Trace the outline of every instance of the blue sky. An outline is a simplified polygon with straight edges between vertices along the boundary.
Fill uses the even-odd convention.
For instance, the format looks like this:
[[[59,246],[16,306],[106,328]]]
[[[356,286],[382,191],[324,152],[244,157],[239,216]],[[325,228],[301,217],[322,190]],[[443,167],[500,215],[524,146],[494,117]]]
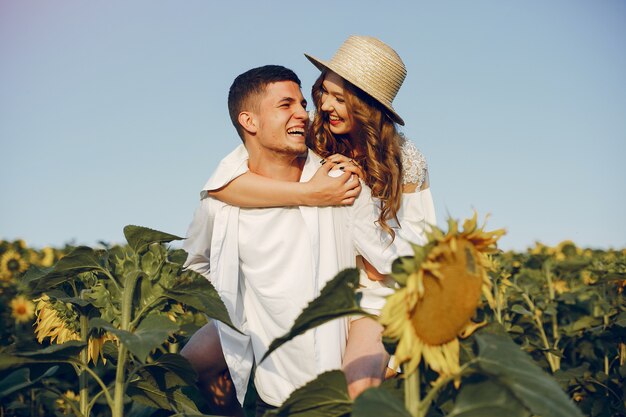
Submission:
[[[568,238],[586,247],[626,247],[626,91],[626,2],[620,0],[482,1],[399,1],[395,2],[359,1],[289,3],[274,1],[64,1],[0,0],[0,239],[23,238],[30,246],[123,242],[122,227],[135,223],[183,236],[198,202],[198,192],[220,159],[239,143],[226,109],[227,90],[235,76],[250,68],[270,63],[288,66],[301,76],[305,98],[318,72],[303,56],[304,51],[326,60],[350,34],[375,35],[395,48],[406,64],[409,74],[393,105],[406,122],[403,132],[426,154],[439,222],[443,227],[446,216],[468,217],[475,208],[481,216],[490,213],[489,225],[509,230],[500,245],[506,249],[524,249],[538,240],[551,245]]]

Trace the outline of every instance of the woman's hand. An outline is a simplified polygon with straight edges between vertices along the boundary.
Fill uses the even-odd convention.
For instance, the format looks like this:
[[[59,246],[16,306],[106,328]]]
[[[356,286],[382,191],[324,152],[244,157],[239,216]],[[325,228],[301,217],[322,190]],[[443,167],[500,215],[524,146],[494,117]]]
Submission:
[[[359,178],[364,179],[365,177],[362,168],[356,161],[341,154],[334,154],[325,159],[326,161],[333,164],[336,168],[343,167],[342,169],[356,174]]]
[[[325,161],[311,179],[304,184],[307,188],[305,193],[307,206],[325,206],[348,205],[353,204],[361,189],[360,183],[357,178],[358,172],[355,166],[348,167],[341,164],[336,165]],[[336,170],[345,171],[339,176],[330,176],[329,172]]]

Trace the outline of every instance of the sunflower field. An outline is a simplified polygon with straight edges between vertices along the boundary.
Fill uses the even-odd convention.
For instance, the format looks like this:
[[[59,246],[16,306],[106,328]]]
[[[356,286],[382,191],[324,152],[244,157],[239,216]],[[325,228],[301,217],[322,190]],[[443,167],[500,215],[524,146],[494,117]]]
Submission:
[[[426,245],[413,247],[416,255],[396,260],[392,275],[398,286],[378,318],[385,328],[385,345],[403,372],[351,400],[342,371],[329,371],[293,393],[282,406],[266,414],[277,416],[434,417],[513,416],[626,416],[626,250],[598,250],[581,248],[568,240],[552,248],[538,243],[524,252],[502,252],[495,246],[503,231],[487,231],[472,218],[460,224],[450,219],[447,232],[434,228]],[[32,249],[24,241],[0,242],[0,416],[90,416],[199,416],[212,414],[196,386],[196,374],[179,352],[191,335],[212,318],[232,326],[225,307],[216,291],[203,276],[182,268],[187,253],[167,245],[180,237],[142,227],[128,225],[125,229],[126,245]],[[360,313],[357,270],[346,270],[339,273],[297,319],[291,331],[273,342],[267,355],[300,333],[336,317]]]

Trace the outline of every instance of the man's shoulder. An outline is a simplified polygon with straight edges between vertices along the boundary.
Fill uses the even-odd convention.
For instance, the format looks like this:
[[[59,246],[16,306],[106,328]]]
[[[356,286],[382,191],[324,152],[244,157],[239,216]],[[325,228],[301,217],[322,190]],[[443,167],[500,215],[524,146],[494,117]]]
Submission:
[[[308,149],[306,156],[305,166],[308,165],[315,165],[315,167],[319,167],[319,163],[323,158],[316,153],[312,150]]]
[[[241,144],[220,161],[217,167],[202,189],[201,193],[201,197],[205,196],[207,191],[219,189],[227,184],[235,178],[245,173],[248,169],[248,163],[249,155],[247,150],[243,144]]]
[[[312,161],[317,162],[321,161],[323,158],[314,151],[312,149],[308,149],[308,156]]]
[[[308,181],[315,173],[320,166],[320,162],[322,158],[314,152],[312,150],[308,149],[307,153],[302,155],[303,158],[306,154],[306,159],[303,168],[301,178],[301,182]]]

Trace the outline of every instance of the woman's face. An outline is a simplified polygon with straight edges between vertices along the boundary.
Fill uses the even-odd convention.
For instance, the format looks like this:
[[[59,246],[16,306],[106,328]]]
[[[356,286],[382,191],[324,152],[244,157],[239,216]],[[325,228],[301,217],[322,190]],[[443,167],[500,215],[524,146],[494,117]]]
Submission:
[[[354,122],[352,116],[349,112],[346,105],[345,98],[344,82],[342,78],[333,72],[328,72],[322,84],[321,108],[319,110],[324,113],[328,117],[331,132],[336,135],[350,135],[354,129]]]

